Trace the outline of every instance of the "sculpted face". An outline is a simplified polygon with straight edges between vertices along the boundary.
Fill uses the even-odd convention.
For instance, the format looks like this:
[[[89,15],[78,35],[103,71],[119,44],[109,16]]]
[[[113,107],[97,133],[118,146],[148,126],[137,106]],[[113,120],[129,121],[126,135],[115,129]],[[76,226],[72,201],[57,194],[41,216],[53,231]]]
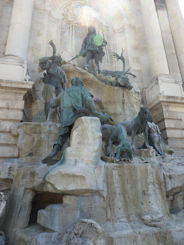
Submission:
[[[91,26],[89,27],[88,28],[88,34],[96,34],[96,30],[95,27]]]
[[[153,119],[152,114],[148,108],[146,107],[141,107],[140,113],[141,117],[150,122],[153,122]]]

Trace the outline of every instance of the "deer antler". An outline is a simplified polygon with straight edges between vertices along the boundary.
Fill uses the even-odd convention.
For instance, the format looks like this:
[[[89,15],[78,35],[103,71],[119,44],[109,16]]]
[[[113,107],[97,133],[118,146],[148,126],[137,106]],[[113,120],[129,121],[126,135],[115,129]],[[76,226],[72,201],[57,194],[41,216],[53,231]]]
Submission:
[[[121,59],[121,56],[120,56],[116,53],[114,51],[113,56],[114,57],[118,60]]]

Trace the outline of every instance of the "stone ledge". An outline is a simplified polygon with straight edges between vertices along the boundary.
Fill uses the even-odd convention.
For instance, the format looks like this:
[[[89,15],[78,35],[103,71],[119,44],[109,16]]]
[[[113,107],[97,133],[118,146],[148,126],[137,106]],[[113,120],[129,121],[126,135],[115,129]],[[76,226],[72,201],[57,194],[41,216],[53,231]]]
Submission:
[[[8,88],[13,89],[13,88],[17,90],[24,90],[31,89],[33,84],[35,83],[31,81],[25,82],[27,81],[15,81],[0,79],[0,89],[6,89]]]
[[[155,99],[150,103],[147,104],[148,108],[152,109],[154,107],[161,103],[170,103],[179,104],[183,105],[184,103],[184,97],[170,96],[157,96],[156,99]]]

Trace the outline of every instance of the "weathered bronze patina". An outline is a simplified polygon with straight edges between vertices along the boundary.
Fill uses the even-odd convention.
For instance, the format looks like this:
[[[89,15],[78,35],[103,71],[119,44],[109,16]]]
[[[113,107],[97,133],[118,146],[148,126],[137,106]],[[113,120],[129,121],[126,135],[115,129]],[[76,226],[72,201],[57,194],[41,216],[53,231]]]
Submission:
[[[123,64],[123,68],[122,71],[114,71],[106,70],[102,70],[102,74],[105,76],[111,76],[115,78],[115,80],[113,84],[113,86],[122,87],[124,87],[128,89],[132,89],[134,87],[130,84],[128,76],[131,76],[135,78],[136,76],[130,72],[130,69],[127,69],[126,71],[126,63],[125,59],[123,55],[123,49],[121,55],[119,55],[116,53],[113,54],[113,55],[117,60],[121,60]]]
[[[102,138],[104,142],[105,147],[104,151],[105,151],[106,156],[113,158],[115,157],[113,146],[115,143],[117,146],[116,155],[116,161],[120,161],[122,159],[128,160],[132,160],[133,158],[133,154],[131,146],[130,146],[127,134],[125,127],[120,124],[115,125],[103,124],[101,130],[102,128]]]
[[[53,55],[50,57],[42,57],[39,61],[39,66],[42,71],[46,71],[44,73],[43,81],[45,84],[45,88],[43,93],[45,100],[45,112],[47,120],[49,120],[51,111],[52,111],[50,107],[50,100],[55,98],[65,89],[65,85],[67,81],[67,78],[65,73],[61,65],[62,65],[62,61],[61,56],[57,56],[56,53],[56,49],[55,45],[52,40],[49,43],[53,49]],[[59,115],[59,110],[58,113]]]
[[[89,64],[90,60],[94,60],[97,67],[98,73],[100,73],[100,68],[99,63],[102,62],[103,57],[105,54],[103,50],[103,46],[104,48],[107,44],[107,41],[100,35],[96,34],[96,30],[95,27],[91,26],[88,29],[88,33],[84,40],[83,41],[81,49],[78,55],[71,59],[71,61],[81,56],[86,58],[86,59],[84,67],[88,72],[89,66]]]
[[[61,111],[60,121],[61,125],[61,129],[59,135],[58,141],[57,142],[54,146],[53,151],[45,158],[44,158],[42,162],[48,163],[52,161],[52,159],[59,151],[63,151],[66,147],[67,146],[66,142],[67,142],[73,125],[76,119],[82,116],[94,116],[99,118],[102,124],[105,123],[112,121],[112,118],[108,114],[100,112],[98,112],[95,105],[91,95],[88,91],[84,86],[82,80],[79,78],[74,78],[71,82],[72,86],[61,91],[57,98],[52,100],[50,104],[51,107],[54,108],[60,107]]]

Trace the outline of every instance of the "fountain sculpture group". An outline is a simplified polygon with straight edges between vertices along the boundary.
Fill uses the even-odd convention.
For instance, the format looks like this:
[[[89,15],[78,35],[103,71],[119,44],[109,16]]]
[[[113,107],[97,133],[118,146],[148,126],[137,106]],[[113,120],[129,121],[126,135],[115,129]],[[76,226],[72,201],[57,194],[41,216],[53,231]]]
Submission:
[[[93,96],[84,85],[82,79],[78,77],[73,78],[71,81],[71,86],[67,88],[67,77],[62,67],[62,58],[56,55],[56,48],[52,40],[49,43],[53,49],[53,55],[50,57],[44,57],[39,60],[39,66],[42,71],[44,71],[43,81],[46,86],[45,93],[46,97],[45,102],[45,114],[47,121],[50,121],[50,114],[56,112],[60,123],[61,127],[57,141],[53,148],[52,152],[41,161],[44,163],[51,164],[53,159],[59,152],[63,152],[69,144],[70,133],[77,118],[84,116],[90,116],[97,117],[100,119],[102,126],[102,136],[105,146],[105,155],[108,157],[115,157],[119,162],[121,159],[132,160],[133,158],[133,151],[135,150],[134,139],[136,134],[144,133],[145,137],[145,147],[150,148],[149,141],[154,147],[158,154],[162,155],[164,153],[160,150],[156,140],[148,140],[149,136],[150,122],[153,126],[153,119],[150,111],[146,107],[142,107],[137,117],[132,120],[122,122],[118,125],[114,125],[112,117],[109,114],[97,111]],[[89,69],[89,62],[94,59],[99,73],[100,73],[99,62],[101,62],[104,55],[103,47],[107,45],[107,43],[102,36],[96,34],[96,29],[92,26],[88,28],[88,33],[82,44],[82,47],[80,53],[70,60],[71,61],[80,56],[85,57],[86,59],[84,69],[88,71]],[[125,59],[122,51],[121,55],[114,53],[115,58],[121,60],[123,64],[123,71],[113,71],[103,70],[102,73],[105,76],[110,76],[115,77],[115,82],[112,86],[118,86],[130,89],[134,88],[129,82],[128,75],[135,77],[130,71],[125,69]],[[132,137],[131,146],[129,143],[128,134]],[[113,149],[113,145],[117,146],[115,150]],[[153,133],[156,134],[158,130]]]
[[[82,44],[81,51],[72,60],[80,56],[86,58],[83,69],[64,61],[56,52],[56,47],[53,41],[48,42],[53,50],[52,56],[39,58],[39,67],[43,74],[41,81],[43,87],[42,98],[35,107],[40,107],[41,113],[38,121],[35,120],[21,123],[12,131],[14,135],[18,135],[19,159],[13,163],[4,174],[5,183],[11,186],[4,217],[4,229],[8,237],[10,245],[41,245],[45,244],[68,245],[82,244],[101,245],[122,244],[127,238],[127,244],[134,244],[134,231],[140,232],[140,245],[155,244],[151,236],[144,242],[146,234],[150,232],[157,241],[164,241],[165,237],[170,235],[169,224],[167,232],[164,225],[164,232],[157,236],[157,231],[155,227],[160,228],[167,219],[169,213],[163,188],[163,175],[155,163],[155,154],[160,160],[164,154],[160,130],[154,122],[151,112],[146,106],[136,106],[136,110],[132,110],[133,104],[124,104],[131,113],[132,120],[120,120],[121,116],[116,119],[113,113],[113,104],[102,104],[99,91],[105,90],[105,95],[110,102],[120,90],[116,106],[119,114],[123,110],[122,99],[127,100],[121,94],[136,94],[129,80],[129,76],[135,77],[126,66],[123,50],[121,55],[114,53],[115,58],[122,61],[123,65],[122,71],[100,70],[99,64],[105,54],[103,50],[107,43],[102,36],[97,34],[94,27],[89,27],[87,35]],[[145,162],[136,152],[144,151],[149,155]],[[97,71],[90,71],[90,61],[95,60]],[[140,150],[136,150],[136,142],[140,136],[142,146]],[[92,85],[91,81],[95,82],[97,89]],[[27,112],[32,107],[28,103]],[[29,100],[30,93],[24,99]],[[132,224],[131,233],[128,227]],[[43,106],[40,106],[39,102],[43,102]],[[53,145],[51,150],[47,146]],[[139,113],[134,117],[135,112]]]

